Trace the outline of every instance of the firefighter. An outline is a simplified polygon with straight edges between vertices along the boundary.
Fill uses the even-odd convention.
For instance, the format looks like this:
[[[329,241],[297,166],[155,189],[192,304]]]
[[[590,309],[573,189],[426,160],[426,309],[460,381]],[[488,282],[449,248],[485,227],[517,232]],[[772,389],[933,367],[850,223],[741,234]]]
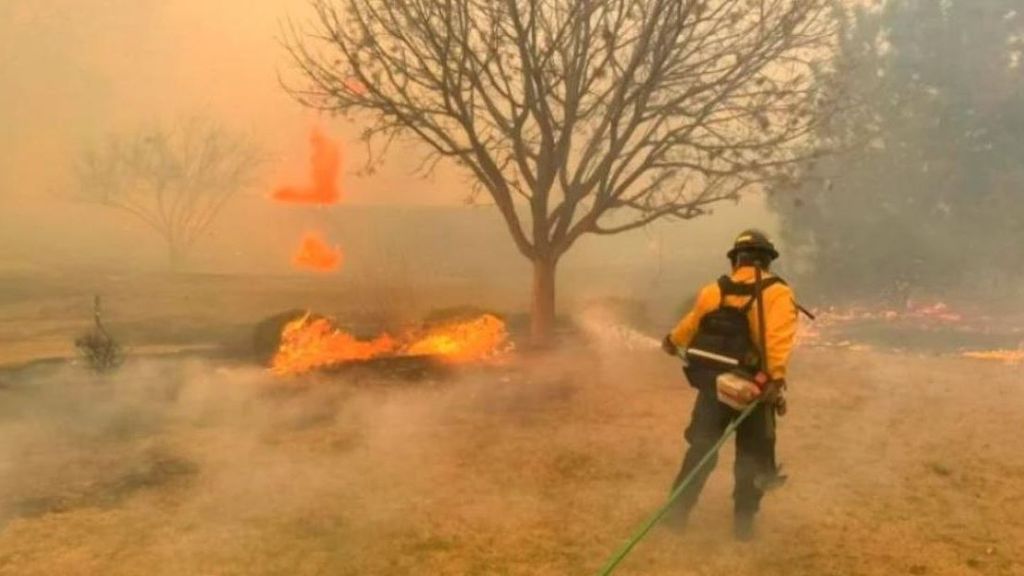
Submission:
[[[690,385],[698,391],[690,422],[685,434],[689,447],[674,485],[678,486],[712,447],[738,412],[717,399],[716,380],[722,373],[736,368],[713,358],[717,356],[732,359],[750,374],[760,374],[761,390],[765,400],[737,430],[734,499],[734,536],[742,542],[754,537],[754,521],[765,489],[781,480],[775,460],[775,415],[785,409],[781,393],[785,386],[786,370],[796,331],[798,309],[792,290],[779,278],[770,272],[771,263],[780,255],[770,239],[759,230],[746,230],[738,236],[728,254],[733,272],[700,290],[693,308],[663,341],[664,352],[675,356],[683,349],[688,349],[684,371]],[[670,518],[676,526],[683,527],[714,465],[713,461],[702,469],[692,483],[680,496]],[[756,305],[755,288],[759,284],[763,304]],[[758,310],[764,307],[764,326],[759,325]],[[762,354],[760,333],[764,333],[767,346]],[[768,365],[760,366],[763,355]]]

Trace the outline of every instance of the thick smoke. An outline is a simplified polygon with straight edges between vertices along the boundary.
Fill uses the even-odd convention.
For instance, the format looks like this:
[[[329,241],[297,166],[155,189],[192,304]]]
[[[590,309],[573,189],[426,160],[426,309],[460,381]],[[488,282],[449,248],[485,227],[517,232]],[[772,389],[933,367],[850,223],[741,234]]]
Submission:
[[[75,365],[41,365],[4,373],[0,419],[0,487],[0,555],[14,572],[141,573],[160,562],[164,574],[183,574],[230,568],[241,573],[319,573],[323,568],[356,569],[361,573],[387,574],[403,555],[419,556],[405,547],[429,546],[441,536],[430,527],[439,504],[459,496],[444,488],[463,482],[473,488],[474,450],[500,442],[500,427],[510,416],[525,423],[543,414],[548,404],[560,402],[567,388],[544,379],[511,388],[511,372],[498,368],[445,376],[443,380],[394,381],[374,372],[291,379],[273,377],[265,368],[176,358],[163,360],[134,359],[113,375],[97,376]],[[494,417],[497,429],[480,435],[479,419]],[[515,498],[535,499],[509,484]]]
[[[132,361],[114,376],[97,377],[75,366],[37,367],[4,376],[1,459],[4,463],[0,512],[7,549],[28,552],[23,568],[44,560],[23,547],[52,521],[63,526],[67,536],[47,534],[46,551],[79,545],[93,555],[137,536],[136,532],[158,531],[163,542],[136,542],[137,553],[159,559],[164,552],[179,554],[171,573],[190,573],[188,557],[241,555],[264,535],[301,539],[303,530],[326,531],[322,536],[358,540],[362,529],[381,524],[401,526],[399,514],[413,502],[410,494],[388,489],[390,478],[399,478],[407,491],[419,460],[430,456],[425,444],[416,440],[444,408],[444,399],[397,401],[389,392],[358,394],[340,383],[279,381],[260,368],[218,365],[205,361]]]

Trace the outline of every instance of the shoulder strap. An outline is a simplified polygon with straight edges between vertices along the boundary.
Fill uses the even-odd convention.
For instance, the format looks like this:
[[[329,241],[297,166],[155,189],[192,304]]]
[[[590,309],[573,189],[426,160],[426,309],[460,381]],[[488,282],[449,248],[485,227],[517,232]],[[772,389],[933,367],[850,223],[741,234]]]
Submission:
[[[750,300],[746,300],[746,303],[738,310],[744,314],[748,314],[754,306],[754,302],[758,301],[757,294],[752,294],[752,298]]]
[[[717,283],[719,290],[719,309],[725,308],[725,297],[731,293],[731,281],[728,276],[723,275],[718,279]]]
[[[752,287],[742,284],[734,282],[729,276],[723,275],[718,279],[718,284],[720,295],[719,309],[732,308],[726,305],[726,296],[747,296],[752,295]]]
[[[723,297],[730,291],[731,287],[731,281],[728,276],[723,275],[717,280],[717,284],[720,292]]]
[[[719,278],[717,283],[720,291],[721,296],[719,308],[725,307],[724,301],[726,296],[747,296],[751,297],[749,301],[739,309],[744,313],[748,313],[755,304],[757,288],[755,284],[748,284],[735,282],[728,275],[724,275]],[[788,285],[782,278],[775,276],[761,280],[761,292],[776,284]]]
[[[751,283],[739,283],[734,281],[728,276],[721,276],[718,281],[718,285],[723,294],[735,296],[754,296],[756,289],[755,284]],[[762,279],[761,290],[765,290],[776,284],[788,285],[782,278],[775,276]]]
[[[752,296],[751,298],[740,310],[745,313],[749,313],[757,300],[757,287],[753,284],[736,284],[748,289],[738,295],[747,295]],[[762,293],[773,285],[778,284],[786,285],[785,281],[778,277],[774,277],[763,279],[761,282],[760,291]]]
[[[753,295],[754,290],[753,285],[738,283],[732,280],[729,276],[724,275],[719,279],[718,283],[723,296],[748,296]]]

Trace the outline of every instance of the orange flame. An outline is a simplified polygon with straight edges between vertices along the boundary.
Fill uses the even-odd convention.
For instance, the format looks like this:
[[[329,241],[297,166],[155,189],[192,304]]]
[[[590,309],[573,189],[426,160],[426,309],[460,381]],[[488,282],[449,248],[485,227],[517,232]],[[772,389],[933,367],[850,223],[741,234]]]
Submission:
[[[273,360],[272,367],[274,372],[281,375],[303,373],[317,368],[354,361],[370,359],[395,352],[396,345],[390,336],[384,334],[370,341],[360,341],[348,333],[335,329],[327,318],[312,318],[309,313],[304,316],[286,325],[282,332],[281,343]]]
[[[310,185],[305,187],[283,186],[274,191],[273,198],[278,201],[288,203],[329,205],[337,203],[340,199],[340,194],[337,182],[341,166],[340,146],[338,142],[330,139],[318,128],[314,128],[310,136],[311,155],[310,160]]]
[[[317,232],[307,232],[303,238],[299,247],[292,259],[293,265],[298,268],[324,272],[329,272],[338,270],[341,264],[342,256],[341,248],[329,246]]]
[[[452,363],[466,363],[488,358],[500,352],[508,337],[505,323],[494,315],[486,314],[469,321],[448,323],[432,328],[406,346],[403,351],[406,356],[437,356]]]
[[[398,341],[385,333],[370,341],[362,341],[347,333],[334,328],[328,319],[320,318],[314,319],[309,314],[286,325],[282,332],[281,344],[272,362],[272,370],[279,375],[300,374],[319,368],[385,357],[430,356],[449,363],[470,363],[494,358],[509,350],[506,324],[495,315],[485,314],[470,320],[450,322],[421,331],[411,331]]]

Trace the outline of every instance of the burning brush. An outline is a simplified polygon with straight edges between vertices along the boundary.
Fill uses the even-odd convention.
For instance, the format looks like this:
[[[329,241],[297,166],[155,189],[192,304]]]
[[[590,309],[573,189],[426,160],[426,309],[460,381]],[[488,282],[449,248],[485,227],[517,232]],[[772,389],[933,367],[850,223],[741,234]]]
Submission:
[[[399,337],[383,334],[371,339],[360,339],[338,328],[329,319],[308,313],[286,324],[281,333],[280,344],[271,362],[271,368],[277,375],[291,375],[384,358],[428,358],[451,364],[462,364],[487,361],[507,353],[511,347],[505,322],[493,314],[484,314],[468,319],[454,319],[423,328],[407,331]]]

